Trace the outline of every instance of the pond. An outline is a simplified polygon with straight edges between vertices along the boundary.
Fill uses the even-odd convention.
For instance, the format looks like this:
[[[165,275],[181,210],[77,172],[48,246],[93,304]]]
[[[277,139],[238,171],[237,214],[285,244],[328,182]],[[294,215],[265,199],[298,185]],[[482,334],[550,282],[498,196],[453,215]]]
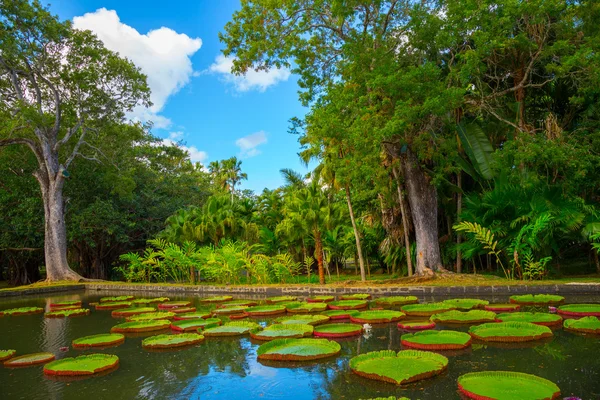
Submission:
[[[299,362],[258,362],[256,351],[261,343],[248,338],[209,338],[194,347],[162,352],[149,352],[141,347],[142,337],[127,337],[124,344],[117,347],[92,351],[73,350],[71,340],[84,336],[107,332],[122,320],[111,318],[111,311],[97,311],[91,306],[92,311],[88,316],[60,319],[44,318],[42,314],[0,318],[0,349],[16,349],[19,355],[43,351],[55,353],[60,358],[95,352],[117,355],[120,359],[119,369],[106,375],[75,381],[63,381],[45,377],[41,367],[14,369],[0,367],[0,398],[5,399],[172,399],[353,399],[366,399],[383,396],[405,396],[411,399],[459,399],[456,380],[459,376],[472,371],[500,370],[530,373],[547,379],[559,385],[563,397],[576,396],[585,399],[600,399],[600,336],[581,335],[557,329],[552,339],[521,346],[507,346],[475,344],[467,350],[445,352],[450,361],[447,371],[437,377],[401,386],[366,379],[351,373],[348,362],[355,355],[376,350],[401,350],[400,333],[395,323],[373,326],[372,330],[356,338],[341,340],[341,355],[323,361]],[[49,296],[0,300],[0,310],[26,306],[45,307],[51,302],[81,299],[84,303],[97,302],[101,296],[92,293],[82,292]],[[566,303],[600,303],[600,296],[569,296]],[[197,297],[169,296],[173,300],[190,300],[199,308],[207,308]],[[131,293],[138,297],[160,297],[163,293]],[[449,329],[467,331],[468,327],[450,327],[439,325],[436,329]],[[498,303],[507,303],[507,297],[485,299]],[[439,301],[443,298],[420,298],[421,302]],[[267,324],[274,318],[252,319]],[[69,351],[60,351],[65,346],[69,346]],[[547,311],[547,307],[535,310]]]

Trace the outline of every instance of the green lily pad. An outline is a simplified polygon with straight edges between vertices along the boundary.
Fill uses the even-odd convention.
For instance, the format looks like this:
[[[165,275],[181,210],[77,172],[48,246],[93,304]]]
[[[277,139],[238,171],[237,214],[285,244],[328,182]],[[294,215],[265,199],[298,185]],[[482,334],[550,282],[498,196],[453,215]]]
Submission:
[[[345,294],[340,296],[340,300],[367,300],[371,299],[371,295],[370,294],[362,293],[358,293],[356,294]]]
[[[11,358],[16,354],[16,350],[8,349],[10,350],[0,350],[0,362],[7,360]]]
[[[245,313],[251,316],[264,316],[282,314],[286,312],[286,307],[283,305],[273,304],[275,305],[266,305],[250,307],[245,310]]]
[[[277,296],[273,297],[270,297],[266,299],[266,303],[269,304],[273,304],[285,302],[290,302],[295,301],[298,299],[296,297],[292,296]]]
[[[547,313],[527,312],[516,312],[512,313],[501,313],[496,316],[497,321],[502,322],[518,321],[521,322],[529,322],[538,325],[551,326],[560,325],[563,320],[561,316],[554,314]]]
[[[48,363],[44,367],[44,374],[48,375],[67,376],[77,376],[92,375],[115,368],[119,363],[119,359],[116,355],[102,354],[91,354],[87,355],[83,355],[73,358],[65,358]]]
[[[223,322],[218,318],[210,318],[206,319],[190,319],[186,320],[174,321],[171,325],[171,329],[182,332],[191,331],[196,331],[199,329],[203,329],[218,326]]]
[[[5,316],[16,316],[34,314],[38,314],[44,312],[44,309],[39,307],[22,307],[18,308],[8,309],[0,311],[0,317]]]
[[[485,371],[483,372],[474,372],[463,375],[458,378],[458,386],[461,393],[471,399],[512,400],[516,399],[523,400],[550,400],[558,398],[560,394],[560,390],[557,385],[550,381],[533,375],[517,372],[501,371]]]
[[[258,305],[258,302],[253,300],[248,300],[240,299],[238,300],[234,300],[223,303],[217,305],[217,308],[226,308],[234,306],[247,306],[249,307]]]
[[[488,323],[470,327],[469,334],[473,337],[482,341],[501,342],[523,342],[537,340],[553,336],[552,332],[548,327],[534,324],[527,322],[513,322]]]
[[[58,318],[73,317],[80,316],[89,315],[90,311],[89,309],[68,309],[70,310],[65,310],[53,311],[45,313],[44,316],[47,318]]]
[[[305,324],[273,324],[260,331],[251,331],[250,334],[253,339],[262,340],[272,340],[282,338],[298,338],[310,336],[312,335],[314,330],[313,326]]]
[[[329,310],[321,313],[321,315],[327,316],[332,320],[349,319],[352,315],[356,315],[361,311],[355,310]]]
[[[206,311],[195,311],[195,312],[176,314],[173,318],[173,320],[178,321],[178,320],[195,319],[200,319],[200,318],[204,319],[208,318],[212,315],[210,312]]]
[[[368,306],[368,302],[365,300],[341,300],[337,301],[328,303],[328,308],[334,310],[356,310],[365,308]]]
[[[73,348],[78,348],[78,349],[94,347],[105,347],[112,346],[123,343],[126,337],[122,334],[116,333],[104,333],[102,334],[92,335],[79,338],[72,341]]]
[[[147,338],[142,341],[142,347],[148,349],[163,349],[187,346],[189,346],[200,343],[204,339],[203,335],[195,333],[182,333],[184,334],[170,335],[165,335],[167,334],[152,336]]]
[[[162,303],[170,301],[170,298],[166,297],[159,297],[155,298],[145,298],[137,299],[133,300],[133,303],[137,305],[146,305],[151,304]]]
[[[341,350],[341,346],[336,342],[325,339],[278,339],[261,345],[257,351],[258,359],[265,360],[290,361],[304,361],[315,360],[333,356],[339,354]]]
[[[513,304],[515,303],[511,304],[491,304],[484,306],[484,309],[488,311],[501,312],[508,312],[517,311],[521,308],[519,304]]]
[[[402,320],[405,316],[405,314],[399,311],[387,310],[372,310],[368,311],[363,311],[355,315],[350,317],[350,319],[352,322],[364,324],[365,323],[387,323]]]
[[[409,316],[427,316],[429,317],[433,315],[453,310],[456,308],[451,305],[443,303],[430,303],[426,304],[413,304],[402,306],[400,310]]]
[[[20,367],[44,364],[51,361],[55,359],[55,355],[51,353],[45,352],[41,352],[39,353],[34,353],[12,358],[8,359],[9,360],[3,362],[4,367]]]
[[[145,332],[161,330],[166,329],[170,327],[170,321],[166,320],[148,320],[144,321],[140,321],[128,322],[124,323],[114,326],[111,330],[112,333],[124,333]]]
[[[495,321],[496,316],[495,312],[480,310],[460,311],[456,310],[453,310],[438,314],[435,314],[430,317],[430,320],[439,323],[468,324],[474,323],[491,322]]]
[[[176,314],[172,312],[162,311],[157,312],[146,313],[134,315],[126,318],[128,322],[142,321],[161,320],[169,320],[174,318]]]
[[[471,345],[471,338],[469,334],[462,332],[447,330],[440,331],[438,330],[425,330],[417,332],[405,334],[401,336],[401,344],[404,346],[421,350],[455,350],[467,348]]]
[[[362,334],[362,325],[350,323],[336,323],[332,324],[328,324],[322,325],[315,327],[314,332],[314,337],[334,338],[338,338],[356,336]]]
[[[63,301],[54,303],[50,303],[50,305],[49,305],[51,309],[58,308],[71,307],[76,306],[80,308],[82,304],[82,300],[72,300],[70,301]]]
[[[128,307],[130,308],[117,309],[119,310],[112,311],[111,316],[116,318],[119,317],[128,317],[141,314],[153,313],[156,312],[156,309],[152,307]]]
[[[202,334],[207,337],[234,336],[238,336],[246,334],[253,330],[258,330],[262,329],[258,323],[246,321],[231,321],[233,322],[228,322],[220,326],[205,329]]]
[[[291,305],[286,306],[286,310],[290,313],[300,314],[301,313],[308,313],[325,311],[327,308],[327,303],[310,303],[302,303]]]
[[[389,350],[383,350],[362,354],[351,359],[349,363],[351,370],[355,373],[366,378],[387,382],[399,385],[405,384],[435,376],[441,373],[447,368],[448,362],[447,358],[436,353],[410,350],[401,351],[397,353]]]
[[[306,299],[307,302],[312,303],[320,303],[325,302],[323,303],[334,301],[336,297],[329,295],[316,295],[318,296],[313,296]]]
[[[561,315],[578,317],[585,316],[595,316],[600,317],[600,304],[569,304],[571,305],[560,306],[557,311]]]
[[[118,302],[110,302],[100,303],[95,306],[96,310],[111,310],[124,308],[128,308],[132,306],[132,302],[130,301],[120,301]]]
[[[477,308],[483,308],[487,305],[489,305],[489,301],[477,299],[466,299],[462,298],[460,299],[451,299],[445,300],[441,303],[452,305],[455,309],[462,310],[469,310]]]
[[[572,331],[587,333],[600,334],[600,318],[593,316],[589,316],[578,319],[568,319],[564,321],[563,325],[565,329]]]
[[[104,297],[99,300],[100,303],[117,302],[128,302],[132,301],[135,297],[133,296],[126,295],[122,296],[116,296]]]
[[[330,318],[328,316],[320,315],[307,315],[303,314],[301,315],[296,315],[279,317],[274,320],[273,319],[273,323],[288,324],[305,324],[314,326],[329,321]]]
[[[382,297],[375,299],[375,303],[380,306],[399,306],[411,304],[416,304],[419,302],[417,296],[392,296],[388,297]]]
[[[231,307],[222,308],[218,308],[214,310],[213,309],[213,314],[218,315],[223,315],[240,314],[244,313],[248,306],[229,306]]]
[[[166,310],[174,308],[183,307],[187,307],[191,306],[192,303],[189,301],[166,301],[168,302],[159,303],[158,305],[158,309],[161,310]]]
[[[426,330],[435,328],[436,324],[434,322],[430,321],[403,321],[398,323],[398,328],[406,330],[416,330],[414,331],[422,330]]]
[[[224,295],[220,296],[214,296],[200,299],[200,302],[207,303],[217,303],[229,301],[233,299],[233,297],[228,295]]]
[[[525,295],[515,295],[510,297],[510,302],[522,305],[554,305],[562,303],[564,301],[564,297],[558,295],[540,294],[533,295],[531,294],[527,294]]]

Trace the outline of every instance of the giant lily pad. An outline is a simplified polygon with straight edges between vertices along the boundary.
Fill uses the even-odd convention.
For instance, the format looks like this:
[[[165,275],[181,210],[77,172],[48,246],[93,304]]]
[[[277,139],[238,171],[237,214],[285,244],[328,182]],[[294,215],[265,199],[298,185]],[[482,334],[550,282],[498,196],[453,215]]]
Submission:
[[[124,333],[145,332],[161,330],[166,329],[170,327],[170,321],[166,320],[149,320],[145,321],[140,321],[128,322],[124,323],[114,326],[111,330],[112,333]]]
[[[322,312],[321,315],[323,315],[328,316],[330,319],[334,320],[349,319],[352,315],[356,315],[361,311],[355,310],[327,310],[329,311]]]
[[[537,340],[553,336],[551,329],[545,326],[537,325],[527,322],[513,322],[488,323],[477,326],[472,326],[469,330],[469,334],[473,337],[482,341],[501,342],[523,342]]]
[[[310,303],[302,303],[294,305],[290,305],[286,306],[286,310],[290,313],[297,314],[317,312],[325,311],[327,308],[327,303],[315,303],[317,302]]]
[[[513,304],[491,304],[484,306],[484,309],[489,311],[500,312],[510,312],[517,311],[521,308],[519,304],[511,303]]]
[[[375,300],[376,304],[380,306],[401,306],[411,304],[416,304],[419,302],[417,296],[392,296],[388,297],[380,297]]]
[[[340,296],[340,300],[367,300],[371,299],[371,295],[366,293],[358,293],[354,294],[345,294]]]
[[[11,358],[16,354],[16,350],[11,349],[9,350],[0,350],[0,362],[7,360]]]
[[[468,324],[487,322],[494,322],[496,317],[495,312],[480,310],[460,311],[456,310],[452,310],[439,314],[435,314],[430,317],[431,321],[438,323]]]
[[[60,302],[52,303],[49,305],[51,309],[59,309],[69,307],[74,307],[81,308],[82,302],[81,300],[73,300],[69,301],[64,301]]]
[[[435,328],[436,324],[434,322],[428,321],[402,321],[397,324],[398,328],[405,330],[414,331],[426,330]]]
[[[286,309],[284,305],[272,304],[274,305],[267,305],[250,307],[245,310],[245,313],[251,316],[265,316],[281,314],[285,313]]]
[[[212,315],[210,312],[206,311],[197,311],[195,312],[186,313],[178,314],[174,315],[173,320],[178,321],[178,320],[195,319],[200,319],[200,318],[204,319],[208,318]]]
[[[116,296],[104,297],[99,300],[100,303],[119,302],[128,302],[132,301],[135,297],[133,296],[126,295],[122,296]]]
[[[544,305],[553,305],[560,304],[564,301],[564,297],[558,295],[540,294],[533,295],[531,294],[527,294],[525,295],[515,295],[510,297],[510,303],[514,303],[522,305],[537,305],[535,306]]]
[[[116,318],[123,317],[128,317],[141,314],[153,313],[156,312],[156,309],[152,307],[128,307],[130,308],[125,308],[112,311],[111,316]]]
[[[467,348],[471,345],[471,338],[468,333],[448,330],[441,331],[437,330],[426,330],[417,332],[405,334],[401,336],[401,344],[407,347],[423,350],[455,350]]]
[[[244,313],[248,306],[242,305],[244,306],[231,306],[223,308],[218,308],[214,310],[213,309],[213,314],[218,315],[223,315],[240,314]]]
[[[455,309],[462,310],[471,310],[477,308],[483,308],[490,303],[489,301],[477,299],[470,299],[463,298],[459,299],[451,299],[445,300],[441,303],[452,305]]]
[[[195,312],[197,311],[195,307],[177,307],[173,308],[165,309],[176,314],[184,314],[188,313]]]
[[[262,340],[271,340],[283,338],[298,338],[310,336],[312,335],[314,330],[313,326],[305,324],[273,324],[260,331],[251,331],[250,334],[253,339]]]
[[[277,318],[272,323],[291,324],[306,324],[314,326],[329,321],[330,317],[323,315],[294,315],[290,316],[285,316]]]
[[[578,317],[585,316],[595,316],[600,317],[600,304],[569,304],[571,305],[560,306],[557,311],[561,315]]]
[[[362,326],[358,324],[346,323],[336,323],[332,324],[327,324],[315,327],[314,333],[313,333],[315,337],[334,338],[338,338],[354,336],[360,335],[362,332]]]
[[[128,301],[121,301],[119,302],[110,302],[100,303],[95,306],[96,310],[112,310],[116,309],[129,308],[132,306],[132,302]]]
[[[429,303],[427,304],[412,304],[401,307],[402,312],[409,316],[425,316],[429,317],[433,315],[453,310],[455,309],[454,306],[448,304],[442,303]]]
[[[295,301],[298,299],[296,297],[292,296],[277,296],[273,297],[270,297],[266,299],[266,303],[269,304],[273,304],[285,302],[290,302]]]
[[[214,296],[200,299],[201,302],[206,303],[220,303],[229,301],[233,299],[233,297],[228,295],[224,295],[220,296]]]
[[[192,303],[189,301],[170,301],[166,302],[160,303],[158,305],[158,309],[162,310],[166,310],[174,308],[183,307],[187,307],[191,306]]]
[[[102,354],[90,354],[88,355],[83,355],[73,358],[65,358],[48,363],[44,367],[44,374],[48,375],[67,376],[81,376],[92,375],[118,367],[119,359],[116,355]]]
[[[518,321],[521,322],[529,322],[537,325],[552,326],[558,325],[562,324],[562,319],[559,315],[546,313],[528,312],[516,312],[512,313],[503,313],[496,316],[497,321],[502,322]]]
[[[551,400],[560,397],[560,390],[557,385],[548,380],[532,375],[518,372],[498,371],[485,371],[483,372],[474,372],[463,375],[458,378],[458,387],[461,393],[470,399],[509,400],[519,399],[520,400]]]
[[[12,358],[8,359],[9,360],[3,362],[4,367],[22,367],[35,365],[44,364],[51,361],[55,359],[55,355],[51,353],[45,352],[38,353],[34,353]]]
[[[589,316],[578,319],[569,319],[564,321],[564,328],[568,330],[573,331],[587,333],[600,334],[600,318],[593,316]]]
[[[312,303],[325,303],[330,302],[335,300],[335,297],[330,295],[316,295],[318,296],[313,296],[306,299],[307,302]]]
[[[387,382],[399,385],[408,383],[432,377],[441,373],[447,368],[448,362],[447,358],[439,354],[428,352],[409,350],[401,351],[397,353],[389,350],[383,350],[362,354],[351,359],[349,363],[351,370],[355,373],[366,378]]]
[[[405,314],[399,311],[387,310],[372,310],[368,311],[363,311],[355,315],[350,317],[350,321],[358,323],[387,323],[402,320],[405,316]]]
[[[174,318],[176,314],[172,312],[161,311],[157,312],[139,314],[125,318],[129,322],[141,321],[162,320],[169,320]]]
[[[337,355],[341,350],[341,346],[336,342],[325,339],[278,339],[261,345],[257,351],[258,359],[266,360],[289,361],[306,361],[320,359]]]
[[[44,309],[39,307],[22,307],[18,308],[8,309],[0,311],[0,317],[5,316],[17,316],[33,314],[38,314],[44,312]]]
[[[193,319],[176,321],[171,324],[171,329],[181,332],[192,331],[196,331],[199,329],[203,329],[218,326],[223,322],[218,318],[209,318],[207,319]]]
[[[182,333],[184,334],[170,335],[160,335],[148,337],[142,341],[142,347],[148,349],[163,349],[187,346],[189,346],[197,344],[204,340],[204,336],[196,333]]]
[[[170,298],[166,297],[160,297],[156,298],[146,298],[136,299],[132,302],[136,305],[145,305],[157,303],[162,303],[170,301]]]
[[[368,306],[368,302],[365,300],[341,300],[337,301],[328,303],[328,308],[334,310],[357,310],[365,308]]]
[[[234,306],[247,306],[249,307],[258,305],[258,301],[250,300],[239,299],[237,300],[228,301],[224,303],[222,303],[217,305],[217,308],[226,308]]]
[[[70,310],[61,310],[48,312],[43,315],[47,318],[58,318],[73,317],[80,316],[89,315],[90,311],[89,309],[72,309]]]
[[[260,325],[254,322],[244,321],[234,321],[232,322],[228,322],[220,326],[205,329],[202,334],[207,337],[233,336],[237,336],[246,334],[253,330],[258,330],[262,329]]]
[[[124,342],[125,338],[124,334],[114,333],[103,333],[105,334],[100,334],[82,337],[72,341],[73,348],[81,349],[85,348],[96,347],[106,347],[121,344]]]

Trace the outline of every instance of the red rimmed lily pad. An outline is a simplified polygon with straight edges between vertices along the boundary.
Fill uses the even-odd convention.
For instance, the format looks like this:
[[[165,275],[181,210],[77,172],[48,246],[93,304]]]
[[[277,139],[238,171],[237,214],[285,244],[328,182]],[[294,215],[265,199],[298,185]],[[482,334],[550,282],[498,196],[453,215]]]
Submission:
[[[116,309],[129,308],[132,306],[132,302],[128,301],[122,301],[120,302],[112,302],[100,303],[95,306],[96,310],[112,310]]]
[[[385,350],[362,354],[351,359],[349,364],[351,369],[355,374],[371,379],[382,381],[399,385],[405,384],[432,377],[440,374],[445,371],[448,365],[448,359],[442,355],[431,352],[408,350],[397,352]]]
[[[181,307],[187,307],[191,306],[192,303],[189,301],[167,301],[169,302],[159,303],[158,305],[158,309],[161,310],[176,308]]]
[[[168,308],[167,310],[176,314],[181,314],[192,313],[197,311],[195,307],[177,307],[173,308]]]
[[[477,299],[461,298],[456,299],[449,299],[442,301],[442,303],[451,305],[458,310],[466,310],[479,309],[483,308],[487,305],[489,305],[489,301]]]
[[[538,306],[543,305],[555,305],[560,304],[564,302],[564,297],[558,295],[542,294],[527,294],[525,295],[514,295],[509,298],[510,303],[514,303],[522,305],[534,305]]]
[[[0,350],[0,362],[6,361],[7,360],[11,358],[16,354],[16,350],[10,349],[8,350]]]
[[[117,318],[130,317],[136,315],[152,313],[156,312],[156,309],[152,307],[128,307],[130,308],[125,308],[112,311],[111,316]]]
[[[49,363],[44,366],[44,374],[48,375],[63,376],[85,376],[94,375],[109,370],[116,369],[119,363],[119,359],[116,355],[102,354],[90,354],[88,355],[81,355],[77,357],[60,359]]]
[[[403,312],[390,310],[371,310],[367,311],[363,311],[355,315],[350,317],[350,321],[357,323],[366,323],[373,324],[386,323],[398,321],[404,318],[405,314]]]
[[[170,298],[166,297],[158,297],[156,298],[147,298],[135,299],[132,301],[135,305],[142,306],[150,304],[162,303],[170,301]]]
[[[350,319],[351,316],[356,315],[361,311],[355,310],[329,310],[321,313],[321,315],[323,315],[327,316],[332,320],[339,320]]]
[[[35,314],[39,314],[44,312],[44,309],[39,307],[22,307],[18,308],[8,309],[0,311],[0,317],[5,316],[18,316]]]
[[[228,301],[224,303],[217,304],[216,308],[226,308],[236,306],[245,306],[249,307],[258,305],[258,301],[250,300],[239,299],[237,300]]]
[[[207,303],[220,303],[230,301],[234,298],[233,297],[228,295],[224,295],[220,296],[214,296],[200,299],[200,302]]]
[[[283,305],[274,304],[270,305],[266,305],[250,307],[245,310],[245,313],[251,316],[266,316],[273,315],[282,314],[286,312],[286,307]]]
[[[382,307],[391,306],[401,306],[411,304],[416,304],[419,302],[417,296],[391,296],[389,297],[381,297],[376,299],[375,302],[378,306],[384,306]]]
[[[325,339],[304,339],[277,339],[261,345],[257,350],[258,360],[265,360],[290,361],[309,361],[331,357],[339,354],[341,350],[341,346],[336,342]]]
[[[311,303],[327,303],[335,300],[335,297],[330,295],[316,295],[318,296],[314,296],[307,298],[306,297],[306,302]]]
[[[571,319],[565,320],[563,325],[566,330],[577,332],[597,334],[600,334],[600,318],[593,316],[589,316],[587,317],[583,317],[579,319]]]
[[[537,340],[547,338],[553,336],[552,332],[548,327],[534,324],[527,322],[511,322],[488,323],[476,326],[472,326],[469,330],[469,334],[474,338],[484,341],[497,342],[524,342]]]
[[[445,324],[471,324],[489,322],[494,322],[497,314],[491,311],[479,310],[473,310],[465,311],[451,310],[443,313],[435,314],[430,317],[430,320],[437,323]]]
[[[292,302],[297,300],[297,297],[291,296],[276,296],[274,297],[270,297],[266,299],[266,303],[269,304],[275,304],[285,302]]]
[[[226,315],[239,314],[243,314],[248,307],[249,306],[229,306],[231,307],[219,308],[213,310],[213,314],[216,315]]]
[[[593,316],[600,317],[600,304],[572,304],[568,305],[560,306],[557,310],[558,314],[572,317]]]
[[[126,322],[146,321],[157,320],[170,320],[175,318],[176,314],[172,312],[168,311],[157,311],[159,312],[146,313],[134,315],[126,318]]]
[[[250,331],[263,329],[258,323],[247,321],[234,321],[232,322],[228,322],[220,326],[210,327],[202,331],[202,334],[207,337],[239,336],[241,335],[248,334]]]
[[[126,337],[122,334],[116,333],[104,333],[102,334],[92,335],[79,338],[72,341],[73,348],[78,349],[83,349],[95,347],[106,347],[115,346],[124,343]]]
[[[36,365],[43,364],[47,363],[55,359],[55,355],[51,353],[45,352],[38,353],[34,353],[16,357],[8,359],[8,360],[3,362],[4,367],[10,367],[14,368],[19,367],[24,367]]]
[[[469,334],[462,332],[447,330],[442,331],[434,330],[424,330],[419,332],[405,334],[401,336],[401,344],[404,346],[421,350],[457,350],[464,349],[470,346],[472,340]]]
[[[119,302],[128,302],[132,301],[136,297],[128,295],[124,295],[122,296],[114,296],[104,297],[99,300],[100,303]]]
[[[112,333],[127,333],[148,332],[161,330],[169,328],[171,324],[169,320],[150,320],[146,321],[142,321],[128,322],[114,326],[111,330]]]
[[[63,301],[54,303],[50,303],[49,307],[52,309],[61,308],[74,307],[81,308],[82,304],[82,300],[72,300],[70,301]]]
[[[511,400],[515,399],[524,400],[550,400],[557,399],[560,395],[560,390],[557,385],[550,381],[533,375],[517,372],[507,371],[484,371],[468,373],[459,377],[457,381],[459,390],[463,395],[470,399],[481,400]]]
[[[340,300],[369,300],[371,299],[371,295],[366,293],[358,293],[354,294],[344,294],[339,297]]]
[[[509,313],[504,313],[496,315],[496,321],[501,322],[508,322],[512,321],[525,322],[529,322],[537,325],[550,326],[554,326],[561,325],[563,320],[561,316],[554,314],[545,313],[529,312],[513,312]]]
[[[452,305],[441,303],[429,303],[425,304],[413,304],[402,306],[400,310],[409,316],[425,316],[429,317],[433,315],[453,310],[456,308]]]
[[[172,348],[189,346],[197,344],[204,340],[204,336],[196,333],[182,333],[184,334],[168,335],[159,335],[146,338],[142,342],[142,347],[146,349],[167,349]]]
[[[317,303],[315,302],[311,303],[307,302],[303,303],[286,306],[287,312],[294,314],[311,313],[324,311],[328,308],[326,303]]]
[[[173,320],[177,321],[181,320],[196,319],[205,319],[211,317],[211,313],[207,311],[196,311],[194,312],[178,314],[174,315]]]
[[[222,321],[218,318],[210,318],[206,319],[193,319],[176,321],[170,324],[171,329],[177,331],[182,332],[195,331],[217,326],[221,325]]]
[[[298,315],[285,316],[273,319],[273,323],[288,324],[306,324],[315,326],[326,322],[330,320],[329,316],[321,315],[311,315],[302,314]]]
[[[510,312],[519,311],[520,309],[520,305],[515,303],[511,303],[513,304],[491,304],[484,306],[484,309],[489,311],[498,312]]]
[[[403,321],[398,323],[398,328],[405,330],[414,331],[427,330],[435,328],[436,324],[434,322],[430,321]]]
[[[262,330],[251,331],[250,334],[253,339],[266,341],[285,338],[300,338],[310,336],[313,334],[314,328],[313,326],[304,324],[274,324],[276,325],[271,325]]]
[[[333,338],[341,338],[355,336],[362,334],[362,325],[350,323],[335,323],[333,324],[328,324],[322,325],[315,327],[313,335],[316,337]]]
[[[367,300],[341,300],[337,301],[328,303],[328,308],[332,310],[358,310],[362,309],[367,308],[368,304]]]
[[[53,311],[45,313],[44,316],[46,318],[56,318],[75,317],[89,315],[91,310],[87,309],[74,309],[72,310],[65,310]]]

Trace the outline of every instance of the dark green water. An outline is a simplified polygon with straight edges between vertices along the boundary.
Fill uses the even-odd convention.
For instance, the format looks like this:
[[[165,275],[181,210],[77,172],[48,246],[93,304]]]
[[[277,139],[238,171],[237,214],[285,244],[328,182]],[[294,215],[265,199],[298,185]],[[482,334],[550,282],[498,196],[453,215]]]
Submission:
[[[107,375],[69,382],[57,381],[44,377],[41,366],[10,370],[0,366],[0,399],[55,399],[59,400],[82,399],[244,399],[363,399],[380,396],[404,396],[414,399],[459,399],[456,389],[456,379],[466,372],[492,370],[508,370],[535,374],[555,382],[561,389],[562,397],[577,396],[585,400],[600,400],[600,337],[578,335],[556,329],[553,340],[521,348],[507,348],[477,345],[468,350],[445,354],[450,359],[448,371],[438,377],[402,387],[365,379],[352,374],[347,361],[357,354],[383,349],[401,350],[400,333],[395,324],[374,327],[370,333],[355,339],[340,341],[343,350],[340,356],[323,362],[301,363],[259,363],[255,357],[258,344],[247,338],[210,338],[198,346],[173,352],[153,353],[142,350],[140,337],[127,338],[125,343],[118,347],[93,351],[115,354],[121,359],[119,369]],[[41,315],[0,318],[0,349],[16,349],[19,355],[42,351],[54,352],[58,358],[80,355],[82,351],[72,350],[61,352],[60,347],[70,346],[72,340],[82,336],[106,332],[119,321],[110,317],[110,311],[94,311],[90,316],[67,319],[46,319]],[[79,293],[59,296],[4,300],[0,301],[0,309],[27,306],[45,306],[51,299],[55,301],[81,298],[85,303],[98,300],[100,296]],[[579,303],[586,302],[600,303],[600,296],[567,297],[567,302]],[[158,297],[158,293],[134,293],[139,297]],[[170,297],[174,299],[189,299],[202,308],[196,297]],[[495,298],[493,302],[506,302],[507,298]],[[420,301],[442,300],[429,297]]]

